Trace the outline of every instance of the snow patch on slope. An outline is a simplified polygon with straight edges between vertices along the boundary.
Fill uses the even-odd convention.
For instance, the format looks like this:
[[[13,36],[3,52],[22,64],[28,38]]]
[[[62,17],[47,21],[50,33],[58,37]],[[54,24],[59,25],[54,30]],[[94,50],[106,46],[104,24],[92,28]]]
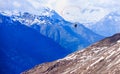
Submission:
[[[72,60],[76,59],[77,55],[73,54],[71,55],[70,55],[64,58],[59,60],[59,61],[62,60]]]

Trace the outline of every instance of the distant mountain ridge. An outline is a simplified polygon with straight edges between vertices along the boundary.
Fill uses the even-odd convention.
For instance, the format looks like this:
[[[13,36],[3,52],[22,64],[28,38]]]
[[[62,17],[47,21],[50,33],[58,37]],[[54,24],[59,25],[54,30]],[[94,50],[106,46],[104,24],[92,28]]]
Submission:
[[[97,41],[98,41],[104,37],[93,32],[82,25],[83,24],[77,23],[73,23],[66,21],[55,12],[47,9],[48,10],[45,10],[43,14],[39,15],[35,15],[25,12],[26,13],[18,12],[12,13],[8,12],[7,15],[5,12],[1,12],[0,15],[0,54],[1,58],[0,63],[0,72],[4,74],[9,74],[7,73],[15,74],[17,73],[18,74],[22,71],[30,68],[37,64],[53,61],[64,57],[70,53],[76,51],[76,50],[84,48]]]
[[[13,21],[11,18],[0,14],[0,73],[3,74],[18,74],[23,71],[32,67],[37,64],[41,63],[55,60],[61,58],[65,57],[66,55],[70,53],[68,50],[60,46],[60,45],[49,38],[42,35],[39,32],[32,28],[26,26],[17,21]]]
[[[78,23],[73,23],[66,21],[53,10],[52,10],[48,8],[44,10],[43,14],[39,15],[35,15],[25,12],[26,13],[17,12],[16,15],[14,14],[9,15],[9,17],[15,21],[18,21],[32,28],[33,28],[38,31],[43,35],[52,39],[56,42],[60,44],[63,47],[67,49],[72,52],[77,50],[80,49],[81,49],[88,46],[93,43],[100,40],[100,39],[104,38],[104,37],[97,34],[88,29],[82,25],[83,24]],[[76,27],[75,28],[75,24],[78,26]],[[4,12],[3,14],[5,14]]]
[[[90,29],[94,32],[100,35],[108,37],[108,36],[112,36],[112,35],[120,32],[120,13],[116,12],[111,12],[111,13],[107,15],[102,19],[96,23],[94,24],[90,24],[85,26]]]
[[[92,45],[85,49],[77,51],[74,53],[73,53],[62,59],[60,59],[56,61],[35,66],[33,69],[23,72],[22,74],[89,74],[87,73],[92,74],[119,74],[120,72],[120,33],[116,34],[110,37],[108,37]]]

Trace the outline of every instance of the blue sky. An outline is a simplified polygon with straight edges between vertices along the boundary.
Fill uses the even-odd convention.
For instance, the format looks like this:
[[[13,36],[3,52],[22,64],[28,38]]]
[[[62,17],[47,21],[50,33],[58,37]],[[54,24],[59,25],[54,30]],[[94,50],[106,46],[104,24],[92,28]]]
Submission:
[[[85,23],[95,22],[98,21],[106,15],[110,13],[111,12],[115,11],[119,11],[120,9],[120,0],[0,0],[0,10],[3,11],[10,10],[14,10],[34,13],[35,14],[39,14],[42,8],[44,7],[48,7],[52,9],[53,9],[67,20],[74,22],[78,22]]]

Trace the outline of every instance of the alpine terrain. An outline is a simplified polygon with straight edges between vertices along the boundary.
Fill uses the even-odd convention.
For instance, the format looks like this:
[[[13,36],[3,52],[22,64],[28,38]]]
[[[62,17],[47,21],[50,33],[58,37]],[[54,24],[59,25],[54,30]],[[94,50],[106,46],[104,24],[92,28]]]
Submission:
[[[18,12],[13,12],[15,13],[10,12],[4,13],[6,12],[1,12],[0,17],[0,53],[1,57],[0,62],[0,73],[7,74],[9,73],[14,74],[19,73],[25,70],[29,69],[38,64],[46,62],[50,62],[64,57],[75,50],[84,48],[97,41],[103,38],[103,37],[93,32],[85,27],[81,24],[77,23],[71,23],[67,21],[66,21],[61,17],[54,11],[49,9],[44,9],[43,13],[40,15],[35,15],[25,12],[26,13]],[[89,41],[88,39],[89,37]]]
[[[76,52],[69,55],[63,59],[60,59],[56,61],[35,66],[34,68],[28,71],[23,72],[22,74],[119,74],[120,72],[120,33],[118,33],[110,37],[108,37],[92,45],[85,49],[77,51]]]
[[[101,40],[103,37],[104,39],[104,37],[95,33],[87,28],[83,25],[79,23],[72,23],[63,19],[60,15],[58,15],[55,11],[48,8],[44,8],[41,12],[43,12],[39,15],[37,15],[31,14],[27,12],[11,12],[12,11],[8,12],[1,12],[2,14],[7,16],[14,20],[14,21],[18,21],[23,24],[38,31],[39,32],[43,35],[50,38],[61,45],[63,47],[67,49],[68,49],[68,51],[72,52],[78,50],[78,49],[82,49],[97,41]]]
[[[61,58],[65,57],[69,52],[68,51],[68,50],[62,47],[57,43],[50,39],[42,35],[37,31],[36,30],[26,26],[25,25],[20,23],[21,22],[11,20],[10,18],[1,14],[0,15],[0,74],[18,74],[23,71],[31,68],[35,65],[41,63],[55,60]]]

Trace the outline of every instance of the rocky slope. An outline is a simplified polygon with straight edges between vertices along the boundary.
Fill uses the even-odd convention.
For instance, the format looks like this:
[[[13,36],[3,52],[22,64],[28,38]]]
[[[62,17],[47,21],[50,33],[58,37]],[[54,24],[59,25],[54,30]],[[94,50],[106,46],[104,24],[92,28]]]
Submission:
[[[74,52],[76,53],[71,54],[64,58],[53,62],[47,63],[42,64],[37,66],[30,70],[22,73],[23,74],[119,74],[120,72],[120,33],[116,34],[110,37],[103,39],[103,40],[96,43],[92,45],[85,49]]]

